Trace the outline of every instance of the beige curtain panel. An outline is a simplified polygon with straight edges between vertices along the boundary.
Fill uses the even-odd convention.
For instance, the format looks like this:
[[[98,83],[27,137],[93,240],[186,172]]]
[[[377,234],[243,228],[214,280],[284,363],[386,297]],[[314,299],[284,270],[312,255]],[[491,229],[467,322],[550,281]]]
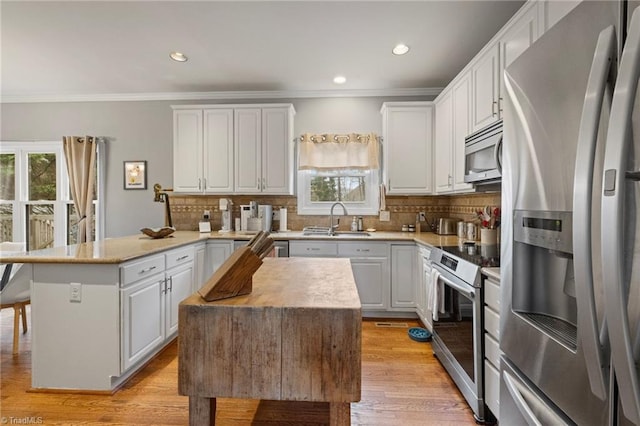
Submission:
[[[299,142],[299,170],[342,170],[347,169],[366,170],[379,169],[379,156],[380,152],[378,138],[375,133],[365,134],[302,134]]]
[[[72,198],[79,218],[77,233],[77,243],[92,241],[92,235],[89,229],[93,216],[93,211],[92,207],[95,182],[95,169],[97,150],[97,142],[96,138],[89,136],[82,137],[74,136],[65,136],[63,139],[63,145],[69,179]]]

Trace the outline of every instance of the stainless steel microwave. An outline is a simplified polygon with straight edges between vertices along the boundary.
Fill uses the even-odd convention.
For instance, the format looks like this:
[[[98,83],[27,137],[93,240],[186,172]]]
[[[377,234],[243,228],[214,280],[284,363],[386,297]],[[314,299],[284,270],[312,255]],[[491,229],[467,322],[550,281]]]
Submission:
[[[503,135],[503,121],[500,120],[471,134],[465,138],[465,171],[464,182],[478,185],[499,183],[501,179],[502,133]]]

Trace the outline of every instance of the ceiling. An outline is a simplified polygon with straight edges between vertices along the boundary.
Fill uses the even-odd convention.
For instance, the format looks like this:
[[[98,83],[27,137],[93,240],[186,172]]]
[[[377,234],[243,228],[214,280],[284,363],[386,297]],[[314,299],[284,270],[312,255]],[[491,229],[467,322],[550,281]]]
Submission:
[[[64,1],[1,1],[1,102],[25,102],[74,100],[187,99],[225,97],[298,97],[309,96],[435,94],[457,74],[522,5],[523,1],[317,1]],[[412,49],[405,56],[394,56],[390,50],[398,43],[405,43]],[[168,59],[170,51],[181,51],[189,57],[188,62],[180,63]],[[344,85],[336,85],[332,80],[338,74],[348,78]]]

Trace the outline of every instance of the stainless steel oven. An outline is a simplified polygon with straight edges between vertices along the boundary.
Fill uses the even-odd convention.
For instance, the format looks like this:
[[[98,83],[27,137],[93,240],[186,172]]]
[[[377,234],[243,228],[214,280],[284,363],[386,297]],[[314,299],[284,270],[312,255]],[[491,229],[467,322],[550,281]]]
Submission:
[[[480,274],[480,266],[498,266],[498,258],[486,257],[474,246],[434,248],[431,253],[431,259],[433,271],[432,296],[434,314],[433,319],[433,341],[432,345],[434,353],[454,381],[473,411],[477,421],[484,422],[488,415],[484,401],[483,366],[483,298]]]

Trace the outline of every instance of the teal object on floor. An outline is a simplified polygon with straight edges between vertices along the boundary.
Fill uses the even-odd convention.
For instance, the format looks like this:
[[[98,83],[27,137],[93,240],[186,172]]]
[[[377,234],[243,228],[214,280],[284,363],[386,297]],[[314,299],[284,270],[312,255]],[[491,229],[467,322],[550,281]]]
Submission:
[[[430,341],[432,337],[431,333],[427,330],[423,328],[417,327],[413,327],[408,330],[408,334],[411,339],[415,341],[422,342],[426,342]]]

